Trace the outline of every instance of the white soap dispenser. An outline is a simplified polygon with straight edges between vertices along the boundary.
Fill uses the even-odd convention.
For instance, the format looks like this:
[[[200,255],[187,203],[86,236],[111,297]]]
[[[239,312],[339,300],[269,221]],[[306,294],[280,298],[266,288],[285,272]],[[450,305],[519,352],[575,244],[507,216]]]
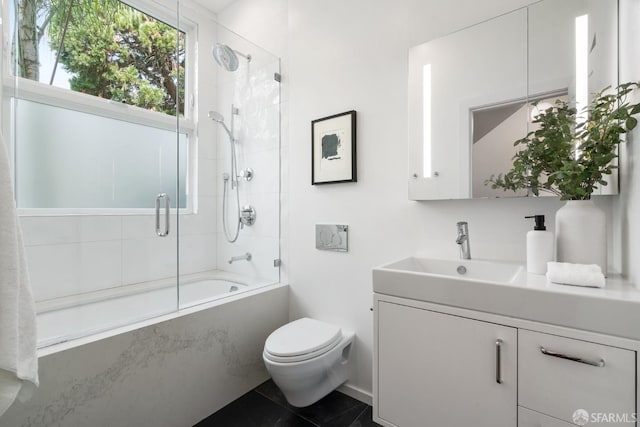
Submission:
[[[553,233],[546,231],[544,215],[525,216],[525,218],[535,218],[535,225],[534,230],[527,232],[526,254],[527,258],[527,270],[529,273],[545,275],[547,270],[547,262],[554,261],[554,242]]]

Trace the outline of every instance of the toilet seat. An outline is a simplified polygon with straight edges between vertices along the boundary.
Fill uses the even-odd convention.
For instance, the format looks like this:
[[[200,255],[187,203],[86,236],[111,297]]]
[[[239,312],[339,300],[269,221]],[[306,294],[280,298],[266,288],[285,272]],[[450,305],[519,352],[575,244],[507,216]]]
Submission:
[[[342,332],[341,328],[336,326],[308,318],[303,318],[283,326],[272,333],[266,340],[264,352],[265,357],[275,362],[286,363],[305,361],[316,357],[327,352],[337,345],[342,340]]]

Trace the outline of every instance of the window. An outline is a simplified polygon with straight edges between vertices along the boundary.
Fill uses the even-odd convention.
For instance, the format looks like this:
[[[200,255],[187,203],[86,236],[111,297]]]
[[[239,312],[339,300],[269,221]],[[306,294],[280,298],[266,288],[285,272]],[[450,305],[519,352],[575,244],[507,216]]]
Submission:
[[[176,115],[176,104],[182,111],[184,104],[184,78],[185,51],[184,47],[185,33],[169,25],[117,0],[88,1],[84,0],[19,0],[11,3],[13,9],[12,53],[13,75],[35,81],[171,115]]]
[[[176,207],[176,175],[180,174],[178,194],[181,208],[186,208],[186,182],[187,158],[186,135],[181,134],[177,151],[175,131],[161,129],[20,99],[15,100],[15,126],[19,142],[16,146],[16,197],[19,208],[74,209],[132,209],[153,208],[156,194],[167,192],[170,196],[172,207]],[[34,127],[33,120],[36,116],[40,122]]]
[[[18,207],[32,209],[125,209],[129,210],[153,208],[157,193],[165,192],[170,195],[173,206],[187,208],[188,144],[193,126],[185,109],[187,62],[187,34],[166,22],[171,20],[171,14],[158,10],[148,13],[118,0],[17,0],[10,2],[11,45],[10,76],[4,76],[6,93],[14,92],[11,103],[13,130],[14,169]],[[176,115],[180,122],[180,133],[176,135]],[[139,2],[147,7],[150,2]]]

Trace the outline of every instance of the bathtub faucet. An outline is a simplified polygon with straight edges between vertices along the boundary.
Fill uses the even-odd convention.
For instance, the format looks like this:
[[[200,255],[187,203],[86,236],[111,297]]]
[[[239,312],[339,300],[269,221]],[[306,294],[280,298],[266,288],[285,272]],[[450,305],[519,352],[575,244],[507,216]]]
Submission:
[[[236,261],[244,260],[251,261],[252,257],[251,253],[248,252],[243,255],[232,257],[228,260],[228,263],[231,264]]]

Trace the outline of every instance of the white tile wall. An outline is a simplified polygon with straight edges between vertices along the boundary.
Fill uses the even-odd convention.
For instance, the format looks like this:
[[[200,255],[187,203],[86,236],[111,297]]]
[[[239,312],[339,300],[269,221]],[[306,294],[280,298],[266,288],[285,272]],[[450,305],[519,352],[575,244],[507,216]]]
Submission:
[[[239,171],[247,167],[254,169],[254,178],[250,181],[240,180],[240,206],[253,205],[257,212],[256,223],[241,230],[237,242],[231,244],[227,242],[223,232],[222,210],[224,187],[222,172],[229,172],[230,145],[226,133],[218,128],[217,167],[217,203],[218,259],[218,268],[222,270],[278,281],[278,269],[273,267],[273,260],[279,257],[278,239],[279,235],[279,200],[280,178],[279,174],[280,118],[279,110],[280,90],[278,83],[273,80],[273,73],[279,70],[279,63],[263,50],[223,30],[219,35],[219,40],[245,53],[251,53],[253,57],[248,67],[241,61],[240,69],[234,74],[219,72],[217,83],[218,111],[225,115],[226,123],[230,126],[229,109],[232,103],[240,110],[235,119],[234,133],[237,139],[237,162]],[[229,230],[235,233],[236,219],[236,195],[227,188],[228,196]],[[251,262],[239,262],[229,265],[226,261],[232,256],[240,255],[250,251],[254,257]]]
[[[210,233],[192,234],[180,235],[180,274],[188,274],[215,269],[217,265],[216,244],[217,235],[214,231]]]
[[[289,239],[283,236],[280,240],[280,258],[281,262],[280,273],[280,282],[284,284],[289,284],[290,269],[289,260],[290,260],[289,251]]]
[[[34,217],[21,217],[20,221],[23,231],[24,243],[28,246],[86,242],[94,241],[117,240],[121,238],[122,227],[121,218],[117,216],[56,216],[52,217],[36,216]]]
[[[89,292],[175,275],[176,241],[176,216],[172,215],[170,221],[170,238],[158,238],[155,232],[155,217],[151,215],[99,216],[21,217],[21,223],[24,230],[27,258],[36,301]],[[209,224],[209,231],[214,232],[215,218]]]
[[[216,196],[216,189],[215,185],[217,178],[216,159],[200,158],[198,161],[198,194],[202,196]]]
[[[214,109],[214,106],[209,102],[203,102],[203,104],[199,111],[202,111],[199,122],[199,127],[197,149],[198,159],[215,159],[217,156],[217,127],[213,121],[207,117],[209,111]]]
[[[279,240],[276,238],[260,237],[254,237],[250,236],[245,233],[241,233],[236,242],[232,244],[227,242],[223,234],[218,233],[218,269],[244,275],[249,277],[267,280],[274,282],[278,282],[278,268],[274,267],[273,260],[279,257]],[[229,264],[228,261],[232,256],[242,255],[248,252],[252,254],[252,261],[239,261]]]
[[[155,227],[155,217],[152,213],[145,215],[128,215],[122,217],[122,238],[126,240],[133,239],[152,239],[157,237]],[[176,218],[174,213],[170,217],[170,233],[175,232],[176,228]],[[164,221],[164,215],[162,215],[161,221]]]
[[[58,244],[31,246],[26,246],[26,252],[32,286],[36,301],[40,301],[67,295],[72,295],[120,285],[122,280],[121,241],[100,241],[65,244]]]
[[[280,159],[280,154],[278,149],[269,149],[260,151],[251,151],[245,154],[246,164],[253,168],[255,172],[255,179],[247,182],[245,186],[248,193],[252,194],[261,193],[278,193],[279,189],[279,171],[278,166]]]
[[[242,232],[248,236],[253,237],[257,237],[278,238],[279,220],[279,200],[278,193],[252,193],[248,195],[249,203],[256,208],[256,221],[254,225],[250,226],[245,226]]]
[[[289,217],[290,201],[290,194],[287,192],[282,192],[280,196],[280,216],[281,230],[280,234],[281,238],[288,238],[290,235],[289,223],[290,223]]]
[[[122,280],[124,284],[138,283],[165,278],[176,277],[177,265],[177,242],[175,237],[159,238],[154,238],[122,240]]]
[[[180,235],[188,235],[206,233],[216,233],[216,220],[217,216],[216,201],[216,197],[212,196],[200,196],[198,199],[198,206],[197,213],[180,215]]]
[[[203,51],[199,53],[198,68],[196,120],[198,127],[197,186],[194,193],[198,195],[196,209],[193,213],[180,216],[180,247],[179,251],[180,269],[181,274],[186,274],[216,269],[217,265],[216,244],[216,224],[218,213],[216,206],[216,185],[218,177],[217,156],[218,146],[225,140],[220,133],[221,127],[208,118],[208,111],[217,110],[216,101],[218,94],[218,88],[215,82],[220,71],[210,53],[210,49],[217,39],[217,27],[213,21],[209,21],[198,26],[198,46]]]

